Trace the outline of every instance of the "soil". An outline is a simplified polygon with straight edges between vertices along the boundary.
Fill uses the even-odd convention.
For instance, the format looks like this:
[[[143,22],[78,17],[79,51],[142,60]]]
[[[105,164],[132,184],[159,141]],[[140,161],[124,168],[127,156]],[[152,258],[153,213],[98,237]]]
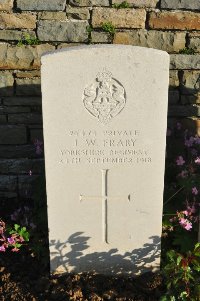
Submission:
[[[144,274],[140,277],[134,279],[120,276],[115,277],[90,274],[80,274],[76,275],[70,274],[49,276],[49,266],[36,258],[31,254],[21,251],[18,253],[0,253],[0,301],[46,301],[53,300],[57,301],[64,300],[81,300],[91,300],[95,301],[108,300],[112,300],[123,301],[127,300],[132,301],[157,301],[162,294],[163,287],[161,275],[159,273],[155,274],[149,273]]]

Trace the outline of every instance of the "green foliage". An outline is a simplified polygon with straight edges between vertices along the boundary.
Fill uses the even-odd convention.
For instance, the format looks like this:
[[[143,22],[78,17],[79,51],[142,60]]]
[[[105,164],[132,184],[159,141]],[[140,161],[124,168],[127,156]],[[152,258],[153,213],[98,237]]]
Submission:
[[[115,8],[118,9],[129,8],[130,6],[128,2],[126,1],[124,1],[118,4],[116,3],[112,5],[114,9]]]
[[[92,41],[91,34],[93,30],[93,27],[89,25],[86,27],[86,31],[88,32],[88,43],[90,44]]]
[[[109,34],[114,34],[115,33],[115,29],[114,25],[110,22],[107,22],[102,25],[102,29],[106,32],[111,33]]]
[[[166,260],[166,264],[163,269],[163,273],[165,278],[165,282],[167,287],[167,292],[159,301],[175,301],[179,300],[186,301],[200,301],[200,273],[199,275],[200,269],[200,243],[197,243],[193,251],[189,251],[185,253],[185,255],[179,253],[174,250],[167,251]]]
[[[200,243],[196,244],[198,235],[198,220],[199,214],[200,192],[199,186],[200,178],[200,137],[186,129],[181,123],[177,122],[176,125],[169,129],[167,135],[167,150],[165,176],[165,187],[164,196],[163,219],[162,250],[162,268],[165,279],[166,288],[167,292],[159,301],[200,301]],[[195,245],[194,251],[190,248]]]
[[[25,33],[24,32],[22,39],[18,41],[17,46],[20,46],[18,47],[25,45],[38,45],[40,42],[38,38],[30,35],[31,34]]]
[[[30,236],[28,231],[27,231],[26,227],[21,227],[20,225],[16,224],[14,225],[14,229],[9,231],[9,234],[17,234],[23,238],[25,242],[26,241],[29,241],[29,236]]]
[[[190,48],[186,47],[182,49],[179,51],[180,54],[193,55],[195,54],[195,52],[193,48]]]
[[[87,32],[90,33],[93,31],[93,27],[89,25],[86,27]]]
[[[199,188],[200,176],[200,164],[196,163],[196,161],[199,157],[200,151],[200,138],[192,134],[189,130],[184,128],[179,122],[175,127],[170,129],[171,134],[167,136],[167,152],[165,174],[164,206],[163,211],[164,216],[163,221],[163,246],[165,246],[164,253],[175,247],[178,252],[186,252],[190,250],[193,245],[197,242],[198,230],[198,220],[200,196]],[[180,158],[184,162],[179,162]]]

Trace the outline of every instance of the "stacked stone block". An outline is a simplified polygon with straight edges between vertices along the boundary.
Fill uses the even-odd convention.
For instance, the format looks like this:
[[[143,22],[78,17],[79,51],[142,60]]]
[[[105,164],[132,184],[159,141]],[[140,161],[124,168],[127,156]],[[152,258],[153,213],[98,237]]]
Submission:
[[[84,44],[96,44],[107,43],[132,45],[159,49],[167,51],[171,55],[170,72],[169,109],[169,117],[193,117],[198,119],[200,112],[200,0],[127,0],[123,9],[122,0],[40,0],[0,0],[0,159],[0,198],[23,198],[25,189],[35,177],[44,171],[43,154],[37,153],[34,141],[42,141],[42,117],[40,75],[40,58],[43,53],[57,49]]]

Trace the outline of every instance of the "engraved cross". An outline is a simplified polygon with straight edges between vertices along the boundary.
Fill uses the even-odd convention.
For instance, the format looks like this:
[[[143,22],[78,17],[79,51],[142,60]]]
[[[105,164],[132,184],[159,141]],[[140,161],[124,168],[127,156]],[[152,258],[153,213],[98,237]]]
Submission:
[[[115,197],[108,197],[107,192],[107,183],[108,169],[103,169],[101,170],[102,176],[102,195],[100,196],[88,196],[80,195],[80,201],[93,200],[101,200],[102,202],[102,236],[103,242],[108,243],[108,229],[107,210],[107,203],[109,199],[120,200],[124,199],[124,197],[117,196]],[[130,201],[130,193],[125,199],[129,201]]]

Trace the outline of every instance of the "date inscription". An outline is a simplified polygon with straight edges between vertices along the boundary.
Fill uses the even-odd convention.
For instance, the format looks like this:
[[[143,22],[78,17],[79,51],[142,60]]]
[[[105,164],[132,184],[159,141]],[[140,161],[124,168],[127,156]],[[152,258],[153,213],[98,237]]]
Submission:
[[[64,164],[118,164],[148,164],[152,163],[150,151],[147,146],[141,147],[142,143],[141,134],[139,130],[107,130],[99,132],[95,130],[70,130],[65,132],[67,138],[66,147],[59,147],[59,163]]]

